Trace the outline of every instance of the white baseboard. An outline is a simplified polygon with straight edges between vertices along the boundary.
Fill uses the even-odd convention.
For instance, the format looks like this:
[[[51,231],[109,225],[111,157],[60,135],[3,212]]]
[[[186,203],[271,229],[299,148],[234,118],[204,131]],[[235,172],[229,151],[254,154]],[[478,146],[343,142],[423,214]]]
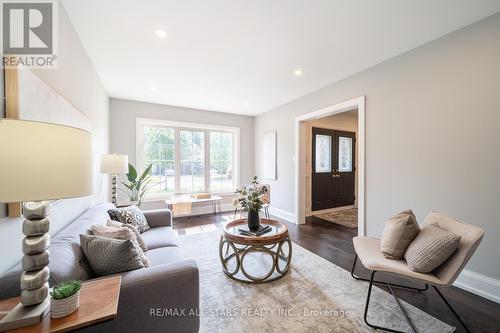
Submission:
[[[295,214],[278,208],[271,206],[269,208],[269,212],[270,214],[282,219],[291,223],[295,223]]]
[[[497,303],[500,303],[500,280],[495,279],[469,270],[464,269],[457,279],[453,285],[457,287],[468,291],[488,299]]]

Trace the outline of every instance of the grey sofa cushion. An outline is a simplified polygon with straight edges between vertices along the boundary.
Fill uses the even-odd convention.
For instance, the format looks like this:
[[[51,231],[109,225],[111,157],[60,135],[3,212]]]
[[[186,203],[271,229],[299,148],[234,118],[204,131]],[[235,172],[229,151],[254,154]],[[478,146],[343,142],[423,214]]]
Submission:
[[[141,250],[137,243],[129,239],[125,240],[114,239],[105,237],[80,234],[81,248],[90,265],[93,272],[98,276],[104,276],[145,267],[141,257]]]
[[[156,248],[165,247],[178,246],[177,238],[174,233],[170,227],[155,227],[157,228],[152,228],[145,232],[141,234],[142,237],[148,249],[148,251]]]
[[[122,208],[116,208],[108,210],[108,213],[111,219],[120,222],[133,225],[141,234],[151,228],[150,227],[147,222],[146,218],[138,206],[133,205],[128,207]]]
[[[3,275],[0,279],[0,299],[12,298],[21,295],[20,283],[20,279],[22,272],[22,267],[20,263],[12,268]]]
[[[460,240],[460,236],[455,235],[452,233],[435,226],[427,226],[422,229],[418,235],[408,248],[404,256],[407,262],[409,268],[413,271],[421,273],[430,273],[447,260],[458,248]]]
[[[184,260],[185,260],[181,255],[178,247],[162,247],[164,248],[159,248],[147,251],[146,255],[150,262],[151,267],[158,266],[156,265],[170,264]]]

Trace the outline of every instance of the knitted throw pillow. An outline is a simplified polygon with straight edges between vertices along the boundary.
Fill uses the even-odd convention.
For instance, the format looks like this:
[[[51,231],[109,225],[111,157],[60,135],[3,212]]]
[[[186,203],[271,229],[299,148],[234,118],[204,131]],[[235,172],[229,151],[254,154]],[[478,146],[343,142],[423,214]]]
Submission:
[[[415,239],[409,246],[405,254],[405,258],[409,268],[413,271],[423,273],[429,273],[446,261],[458,248],[460,240],[460,236],[455,235],[436,226],[425,226]]]
[[[145,267],[141,259],[140,250],[136,243],[131,240],[121,240],[98,236],[80,234],[80,240],[81,248],[94,274],[98,276],[105,276],[113,274],[137,269]]]
[[[129,239],[136,243],[139,248],[139,252],[142,260],[145,267],[149,267],[150,263],[139,243],[137,238],[137,234],[142,241],[142,238],[138,232],[133,226],[119,223],[122,225],[121,227],[115,227],[99,225],[92,225],[89,229],[90,233],[97,236],[107,237],[109,238],[126,240]]]

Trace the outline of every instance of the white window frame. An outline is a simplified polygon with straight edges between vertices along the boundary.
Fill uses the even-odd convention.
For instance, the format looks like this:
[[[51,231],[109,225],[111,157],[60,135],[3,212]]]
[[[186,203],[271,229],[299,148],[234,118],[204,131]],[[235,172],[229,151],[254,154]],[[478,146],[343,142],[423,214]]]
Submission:
[[[180,130],[191,130],[198,131],[202,130],[205,134],[205,191],[209,192],[213,194],[222,195],[232,194],[235,192],[214,192],[210,191],[210,132],[214,131],[221,132],[228,132],[233,134],[233,185],[235,189],[240,185],[239,179],[240,171],[240,127],[235,127],[196,123],[154,119],[140,118],[136,118],[136,164],[139,172],[142,173],[145,168],[144,161],[144,127],[147,126],[173,128],[175,137],[174,152],[175,178],[175,186],[174,193],[164,193],[148,195],[146,199],[151,200],[167,198],[177,195],[192,194],[190,193],[181,193],[180,190],[180,139]]]

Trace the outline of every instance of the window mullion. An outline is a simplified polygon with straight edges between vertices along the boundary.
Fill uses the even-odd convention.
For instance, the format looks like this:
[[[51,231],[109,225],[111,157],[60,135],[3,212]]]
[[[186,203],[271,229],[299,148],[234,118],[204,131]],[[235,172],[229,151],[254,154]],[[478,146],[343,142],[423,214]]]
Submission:
[[[174,128],[174,166],[175,186],[174,193],[180,193],[180,181],[181,174],[180,153],[180,133],[179,128]]]
[[[205,131],[205,182],[205,192],[210,192],[210,180],[211,182],[210,175],[211,177],[210,168],[210,131]]]

